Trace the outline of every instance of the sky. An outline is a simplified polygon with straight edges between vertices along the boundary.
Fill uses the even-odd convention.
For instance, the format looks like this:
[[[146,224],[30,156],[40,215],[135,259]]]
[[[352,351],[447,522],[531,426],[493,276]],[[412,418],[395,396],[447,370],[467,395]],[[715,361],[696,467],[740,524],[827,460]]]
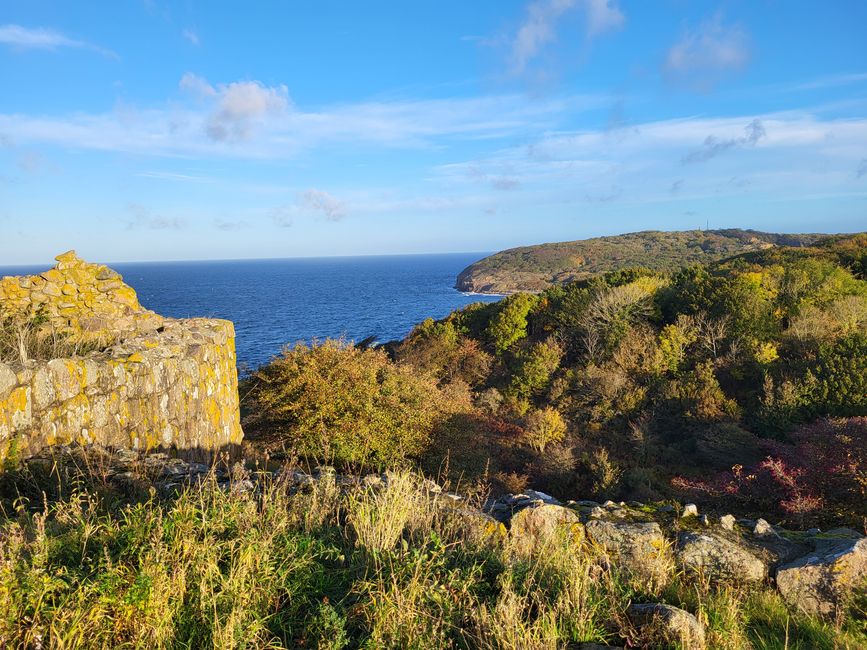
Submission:
[[[507,247],[636,231],[739,227],[776,232],[849,232],[867,229],[867,3],[862,0],[477,0],[230,2],[139,0],[87,1],[4,0],[0,8],[0,264],[42,263],[73,247],[85,258],[104,261],[254,258],[500,250]]]

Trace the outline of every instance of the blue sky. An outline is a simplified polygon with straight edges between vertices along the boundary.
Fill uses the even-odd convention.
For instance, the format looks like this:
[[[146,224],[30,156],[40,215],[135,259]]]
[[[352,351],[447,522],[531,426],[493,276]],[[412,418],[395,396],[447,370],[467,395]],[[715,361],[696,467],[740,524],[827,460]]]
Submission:
[[[740,0],[593,0],[353,2],[214,2],[139,0],[82,3],[6,0],[0,12],[0,264],[40,263],[69,248],[97,260],[206,259],[494,250],[517,245],[651,229],[740,227],[783,232],[867,230],[867,2]]]

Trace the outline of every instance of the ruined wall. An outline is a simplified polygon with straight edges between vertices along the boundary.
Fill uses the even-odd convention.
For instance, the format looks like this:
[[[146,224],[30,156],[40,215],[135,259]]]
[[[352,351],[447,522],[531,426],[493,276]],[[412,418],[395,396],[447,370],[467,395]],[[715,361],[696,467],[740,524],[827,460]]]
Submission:
[[[60,341],[58,345],[34,345],[33,358],[10,355],[0,361],[0,459],[29,455],[46,446],[76,442],[143,449],[161,446],[213,449],[241,441],[243,435],[239,420],[238,389],[233,323],[215,319],[167,319],[141,307],[132,288],[124,284],[118,274],[104,266],[88,264],[71,252],[58,256],[58,266],[37,276],[0,278],[0,314],[6,337],[20,327],[29,328],[31,342]],[[64,358],[46,358],[45,351],[66,351]]]

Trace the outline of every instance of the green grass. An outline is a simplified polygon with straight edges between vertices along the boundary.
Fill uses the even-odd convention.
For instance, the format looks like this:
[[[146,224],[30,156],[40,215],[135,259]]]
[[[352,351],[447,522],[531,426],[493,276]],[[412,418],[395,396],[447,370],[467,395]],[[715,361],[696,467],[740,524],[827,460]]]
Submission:
[[[628,624],[623,613],[631,601],[664,601],[686,608],[708,624],[712,648],[854,648],[867,646],[865,631],[790,614],[772,591],[709,585],[676,577],[663,593],[649,593],[605,565],[591,548],[578,549],[559,539],[546,540],[531,549],[494,534],[480,534],[454,506],[444,507],[421,488],[421,478],[411,473],[392,474],[387,491],[362,488],[343,490],[325,479],[309,491],[292,494],[280,484],[268,480],[259,494],[232,494],[209,480],[169,501],[150,495],[136,502],[84,483],[56,500],[19,499],[0,519],[0,647],[89,648],[504,648],[558,648],[582,641],[641,644],[643,639]]]

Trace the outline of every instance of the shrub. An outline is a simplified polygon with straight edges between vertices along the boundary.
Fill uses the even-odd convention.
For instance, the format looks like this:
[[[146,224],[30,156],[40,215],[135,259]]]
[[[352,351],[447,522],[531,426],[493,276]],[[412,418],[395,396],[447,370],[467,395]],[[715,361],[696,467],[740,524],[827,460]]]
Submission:
[[[767,457],[757,464],[746,467],[739,465],[714,479],[693,481],[681,478],[675,479],[674,484],[679,489],[740,507],[746,506],[757,512],[774,512],[791,519],[799,526],[809,522],[838,524],[841,519],[862,527],[867,520],[867,418],[859,418],[822,420],[802,427],[792,434],[790,442],[764,441],[764,449]]]
[[[411,457],[418,457],[428,446],[433,429],[451,407],[432,379],[390,361],[383,350],[371,349],[362,350],[342,342],[329,340],[309,347],[301,344],[285,349],[282,355],[254,373],[249,381],[244,403],[250,414],[247,421],[249,431],[275,449],[282,448],[302,456],[340,464],[384,466],[399,464]]]
[[[529,444],[539,452],[543,452],[546,446],[552,443],[557,443],[562,441],[566,433],[566,424],[561,415],[556,409],[548,407],[532,411],[527,418],[526,429]]]

